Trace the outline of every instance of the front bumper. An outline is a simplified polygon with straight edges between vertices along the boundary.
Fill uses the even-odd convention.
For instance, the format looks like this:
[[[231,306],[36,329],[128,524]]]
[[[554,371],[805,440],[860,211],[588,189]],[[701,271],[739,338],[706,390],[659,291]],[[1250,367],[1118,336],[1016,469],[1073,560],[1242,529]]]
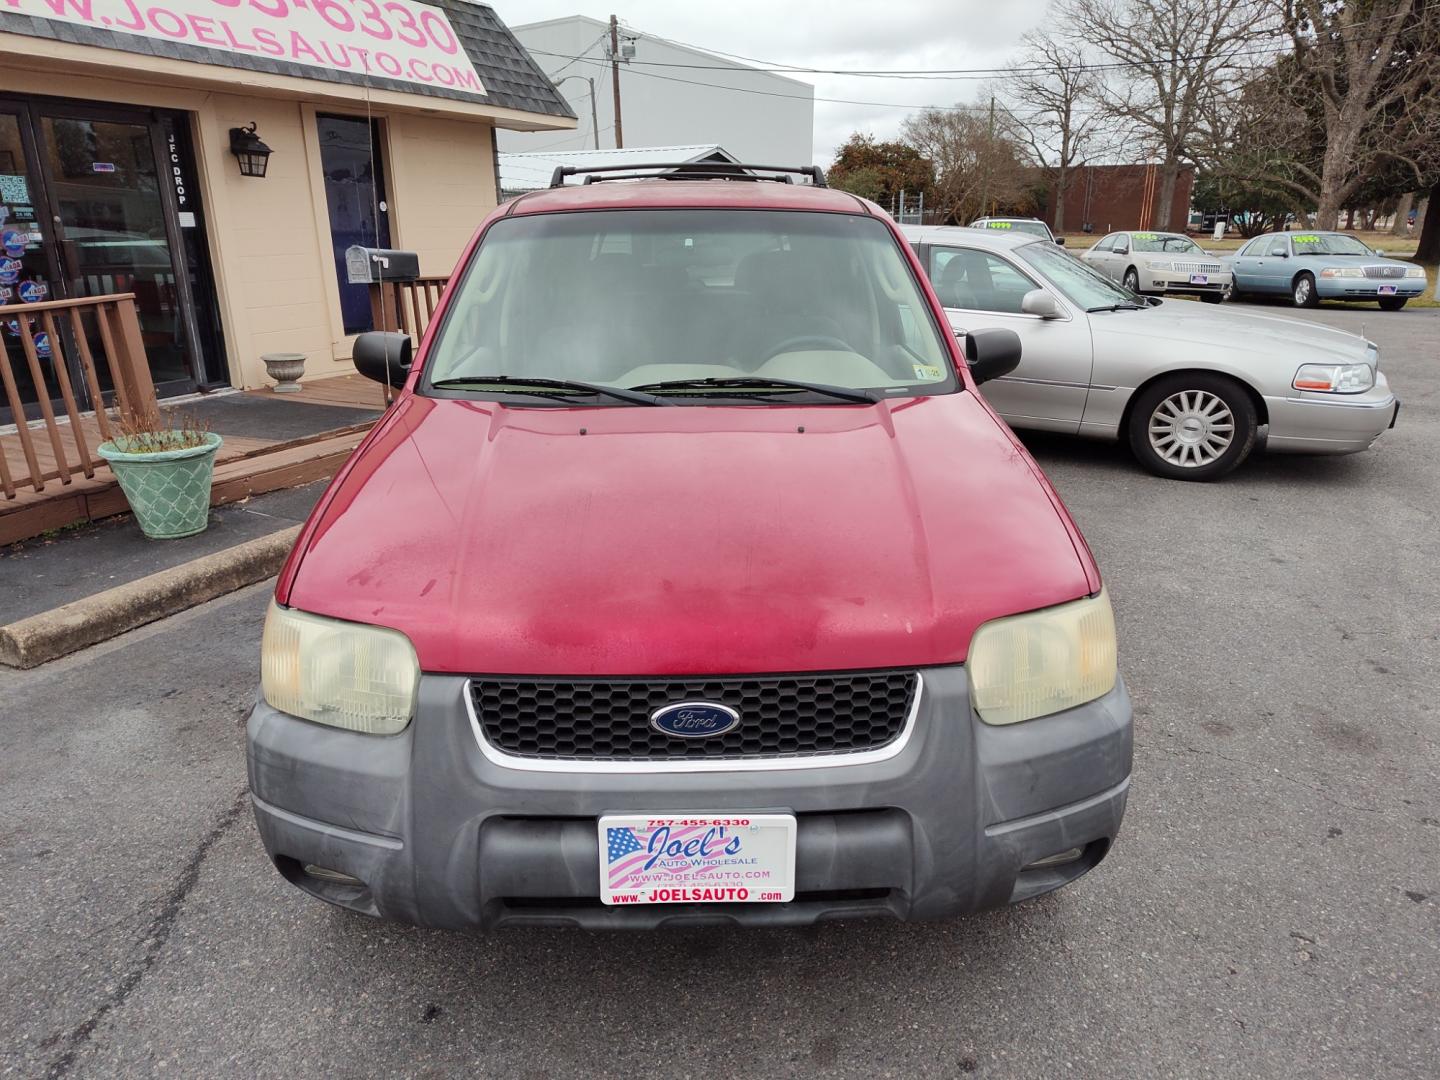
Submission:
[[[466,710],[467,679],[453,676],[424,676],[416,720],[397,737],[364,736],[298,720],[257,701],[247,727],[250,786],[260,835],[278,870],[304,891],[354,910],[426,926],[472,930],[521,924],[643,929],[676,924],[795,925],[857,914],[930,919],[1017,902],[1061,886],[1097,865],[1116,836],[1126,805],[1132,756],[1131,707],[1123,684],[1101,699],[1061,714],[999,729],[982,724],[970,709],[964,668],[927,668],[908,738],[894,756],[861,764],[720,771],[702,767],[682,772],[540,771],[501,763],[483,752]],[[787,904],[601,906],[596,819],[606,812],[792,811],[797,817],[796,898]],[[1084,853],[1072,863],[1027,871],[1029,864],[1077,847]],[[342,884],[305,872],[307,864],[340,872],[364,884]]]
[[[1204,284],[1191,281],[1191,275],[1177,273],[1153,272],[1141,278],[1143,291],[1151,293],[1182,295],[1190,295],[1223,294],[1231,282],[1231,274],[1227,272],[1208,273]]]
[[[1264,398],[1270,425],[1266,446],[1268,451],[1327,454],[1347,454],[1366,450],[1387,430],[1394,426],[1398,417],[1399,401],[1390,390],[1383,372],[1378,372],[1375,387],[1361,395],[1340,395],[1292,392],[1290,396]]]
[[[1428,283],[1421,279],[1386,279],[1328,278],[1321,276],[1316,279],[1316,295],[1322,299],[1361,301],[1375,301],[1382,298],[1413,299],[1423,295]],[[1393,293],[1381,293],[1381,287],[1393,287]]]

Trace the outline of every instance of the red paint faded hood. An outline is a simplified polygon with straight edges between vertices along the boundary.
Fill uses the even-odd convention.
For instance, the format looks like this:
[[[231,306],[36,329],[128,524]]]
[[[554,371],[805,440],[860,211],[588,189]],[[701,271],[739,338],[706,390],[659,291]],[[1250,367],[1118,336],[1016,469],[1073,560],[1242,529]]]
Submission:
[[[1089,554],[1028,455],[975,396],[969,392],[871,406],[527,408],[405,395],[340,476],[303,535],[277,591],[281,601],[305,611],[400,629],[414,642],[423,669],[434,672],[553,675],[655,675],[839,670],[929,665],[963,660],[974,629],[986,619],[1070,600],[1092,592],[1097,580]]]

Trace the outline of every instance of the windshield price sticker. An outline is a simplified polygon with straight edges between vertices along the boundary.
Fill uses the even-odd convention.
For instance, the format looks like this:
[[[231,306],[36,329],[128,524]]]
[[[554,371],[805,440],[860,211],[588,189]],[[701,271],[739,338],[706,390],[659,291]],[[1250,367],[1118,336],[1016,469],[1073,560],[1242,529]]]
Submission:
[[[0,0],[0,10],[107,31],[189,44],[219,52],[255,55],[309,66],[437,86],[482,95],[487,93],[443,9],[413,0],[162,0],[154,5],[133,0]]]
[[[1010,222],[1003,222],[993,221],[988,223],[988,228],[993,229],[997,229],[1008,230],[1013,228],[1013,224]]]
[[[1131,235],[1137,240],[1144,240],[1146,241],[1155,240],[1159,238],[1157,234],[1152,232],[1138,232]]]
[[[1305,235],[1294,235],[1292,238],[1293,242],[1299,244],[1317,244],[1321,242],[1321,236],[1307,234]]]
[[[598,826],[601,901],[607,905],[786,902],[794,897],[796,819],[790,814],[708,814],[671,817],[628,814],[601,816]]]

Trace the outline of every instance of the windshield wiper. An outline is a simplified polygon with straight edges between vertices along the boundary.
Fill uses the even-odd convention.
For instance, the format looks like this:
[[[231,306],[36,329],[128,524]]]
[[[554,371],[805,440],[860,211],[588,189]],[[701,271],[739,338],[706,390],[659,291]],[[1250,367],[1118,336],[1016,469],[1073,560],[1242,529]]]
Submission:
[[[731,377],[721,378],[709,377],[703,378],[668,380],[628,388],[634,391],[645,391],[657,393],[689,389],[710,390],[736,390],[773,389],[783,391],[808,391],[842,400],[860,403],[876,403],[879,399],[876,394],[867,390],[841,387],[824,384],[765,377]]]
[[[1126,301],[1115,304],[1086,308],[1087,313],[1106,312],[1125,310],[1140,310],[1143,306],[1130,301]]]
[[[583,394],[606,396],[638,405],[656,406],[672,404],[653,395],[632,390],[574,380],[500,375],[467,376],[435,381],[430,385],[439,389],[489,386],[496,392],[545,394],[551,396],[573,396]]]

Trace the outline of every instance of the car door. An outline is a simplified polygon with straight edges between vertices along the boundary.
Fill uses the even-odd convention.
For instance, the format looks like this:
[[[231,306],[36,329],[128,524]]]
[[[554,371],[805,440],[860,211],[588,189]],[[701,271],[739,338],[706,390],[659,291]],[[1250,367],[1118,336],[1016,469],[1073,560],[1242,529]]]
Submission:
[[[1289,291],[1290,265],[1290,239],[1283,235],[1274,235],[1264,247],[1264,254],[1255,261],[1255,290],[1270,293],[1284,293]]]
[[[1053,289],[1045,288],[1055,299],[1062,316],[1048,320],[1020,311],[1024,294],[1043,287],[1033,276],[1001,254],[963,245],[932,245],[925,263],[953,330],[958,334],[981,328],[1000,327],[1015,331],[1023,344],[1020,364],[1012,374],[985,383],[981,393],[1012,426],[1073,433],[1078,430],[1088,392],[1092,358],[1089,325],[1082,313],[1075,313]]]
[[[1110,234],[1101,239],[1092,249],[1081,254],[1082,260],[1099,272],[1109,277],[1110,273],[1108,263],[1116,235]]]
[[[1240,249],[1231,261],[1231,268],[1236,289],[1253,292],[1259,291],[1261,287],[1258,281],[1258,265],[1264,251],[1270,240],[1270,236],[1263,236],[1251,240]]]

